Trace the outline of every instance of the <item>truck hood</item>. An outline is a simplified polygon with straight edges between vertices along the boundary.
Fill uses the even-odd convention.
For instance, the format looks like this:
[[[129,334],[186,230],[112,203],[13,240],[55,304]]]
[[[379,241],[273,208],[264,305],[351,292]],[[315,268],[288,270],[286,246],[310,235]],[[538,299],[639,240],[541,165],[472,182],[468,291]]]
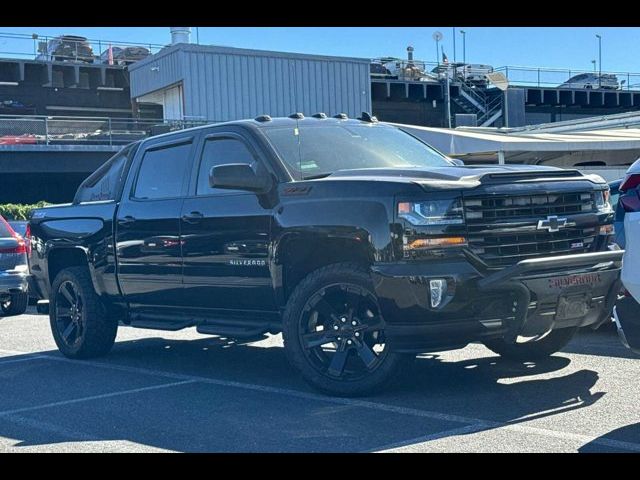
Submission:
[[[589,181],[595,184],[605,184],[604,180],[596,175],[586,175],[576,170],[567,170],[555,167],[524,165],[494,166],[450,166],[427,168],[381,168],[342,170],[337,171],[321,180],[355,180],[417,184],[427,190],[456,188],[460,189],[475,188],[484,184],[498,184],[526,182],[545,182],[578,180]]]

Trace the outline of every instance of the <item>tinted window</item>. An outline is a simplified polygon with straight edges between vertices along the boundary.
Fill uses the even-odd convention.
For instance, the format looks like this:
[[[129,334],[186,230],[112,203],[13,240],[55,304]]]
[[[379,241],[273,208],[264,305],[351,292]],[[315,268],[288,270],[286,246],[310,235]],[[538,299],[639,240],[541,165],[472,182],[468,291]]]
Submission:
[[[117,192],[128,156],[132,149],[131,147],[127,147],[110,159],[83,182],[80,186],[74,199],[74,203],[107,200],[114,200]]]
[[[9,221],[8,223],[14,231],[15,232],[24,237],[26,233],[28,222],[24,221]]]
[[[177,197],[181,196],[184,177],[191,147],[191,142],[153,150],[149,150],[145,152],[138,175],[134,196],[139,199],[153,199]]]
[[[330,124],[325,126],[278,127],[265,129],[264,132],[285,162],[296,173],[303,178],[328,174],[343,169],[435,167],[441,167],[453,165],[444,156],[416,138],[396,128],[382,125],[346,124]]]
[[[12,237],[13,236],[9,226],[4,220],[1,216],[0,219],[0,238]]]
[[[196,194],[201,195],[222,191],[219,189],[214,189],[209,186],[209,173],[212,167],[223,164],[242,163],[252,165],[256,160],[248,148],[242,141],[229,138],[214,139],[207,140],[204,147],[199,169]],[[226,188],[224,192],[230,192]]]

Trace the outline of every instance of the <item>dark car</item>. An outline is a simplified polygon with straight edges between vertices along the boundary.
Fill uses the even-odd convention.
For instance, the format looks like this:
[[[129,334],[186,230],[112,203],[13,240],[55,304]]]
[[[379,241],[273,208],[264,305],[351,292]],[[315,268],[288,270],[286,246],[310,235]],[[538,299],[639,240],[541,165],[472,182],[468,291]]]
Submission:
[[[48,300],[52,333],[61,353],[75,359],[107,354],[114,342],[119,321],[130,326],[170,330],[196,326],[198,332],[246,342],[282,332],[287,358],[310,384],[333,395],[357,395],[372,391],[398,375],[417,353],[456,349],[478,340],[503,357],[525,361],[543,358],[561,349],[581,326],[597,326],[608,320],[619,286],[621,251],[607,251],[614,215],[606,199],[609,187],[600,177],[557,168],[525,165],[462,167],[408,133],[365,114],[357,121],[342,114],[332,118],[320,113],[307,118],[298,113],[286,118],[261,117],[177,131],[146,139],[124,149],[82,183],[72,204],[36,209],[30,221],[33,247],[29,262],[39,296]]]
[[[0,311],[4,316],[18,315],[25,312],[28,304],[28,280],[27,247],[25,239],[16,233],[4,218],[0,215]]]
[[[94,63],[95,57],[92,47],[85,37],[72,35],[63,35],[49,40],[46,45],[46,51],[41,54],[37,58],[41,60],[55,61],[74,62]]]
[[[111,48],[113,59],[113,64],[118,65],[128,65],[143,59],[151,54],[149,49],[139,46],[121,47],[115,46]],[[107,49],[102,52],[100,59],[101,63],[105,64],[109,64],[109,49]]]

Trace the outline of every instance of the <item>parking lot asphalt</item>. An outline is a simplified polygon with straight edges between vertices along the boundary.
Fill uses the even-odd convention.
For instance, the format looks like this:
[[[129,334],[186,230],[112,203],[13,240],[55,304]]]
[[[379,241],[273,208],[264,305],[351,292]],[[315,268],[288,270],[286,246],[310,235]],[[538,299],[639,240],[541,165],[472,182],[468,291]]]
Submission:
[[[621,345],[613,329],[582,332],[560,353],[543,362],[523,364],[503,361],[483,346],[474,344],[460,350],[420,356],[394,385],[376,396],[353,399],[328,397],[309,388],[286,362],[279,335],[244,346],[200,335],[191,329],[173,333],[120,327],[116,344],[108,356],[88,361],[67,360],[57,352],[49,328],[48,317],[31,312],[18,317],[0,317],[0,452],[145,452],[150,451],[219,452],[640,452],[640,403],[637,396],[640,383],[640,360]]]

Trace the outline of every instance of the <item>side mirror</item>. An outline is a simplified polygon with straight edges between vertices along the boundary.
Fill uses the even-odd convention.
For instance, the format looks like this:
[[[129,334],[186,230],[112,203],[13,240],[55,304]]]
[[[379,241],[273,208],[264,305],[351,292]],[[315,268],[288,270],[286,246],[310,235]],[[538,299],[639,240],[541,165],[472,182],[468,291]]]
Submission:
[[[271,190],[273,183],[272,177],[265,172],[261,174],[256,174],[249,164],[225,164],[212,167],[209,173],[209,183],[210,187],[214,188],[238,190],[244,190],[260,194],[264,194]]]

